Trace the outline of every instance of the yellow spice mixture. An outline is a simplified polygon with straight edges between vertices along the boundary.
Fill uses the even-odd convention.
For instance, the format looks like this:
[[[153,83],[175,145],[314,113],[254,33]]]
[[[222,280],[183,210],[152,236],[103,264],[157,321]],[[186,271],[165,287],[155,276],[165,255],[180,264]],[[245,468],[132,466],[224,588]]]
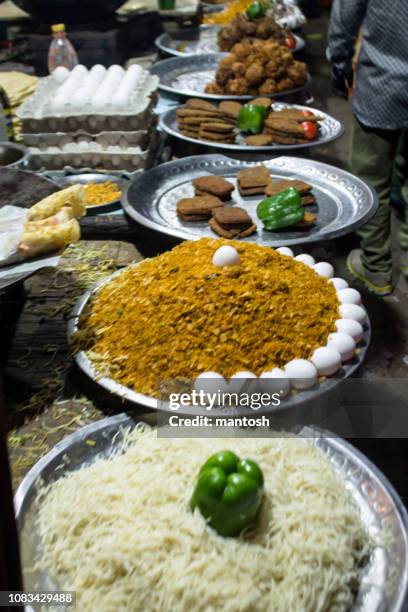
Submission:
[[[268,248],[245,242],[206,238],[192,242],[188,241],[157,257],[125,270],[101,289],[95,297],[86,316],[81,320],[82,348],[88,348],[98,370],[127,386],[145,394],[157,396],[160,381],[178,378],[193,378],[206,371],[216,371],[228,378],[238,371],[248,370],[260,375],[263,371],[282,366],[294,358],[309,358],[315,348],[326,344],[328,334],[335,330],[339,304],[334,286],[305,265]],[[223,244],[233,245],[240,254],[240,265],[220,268],[212,264],[213,253]]]
[[[85,206],[92,206],[112,202],[119,199],[121,196],[121,190],[118,184],[109,180],[101,183],[95,183],[91,182],[85,185]]]

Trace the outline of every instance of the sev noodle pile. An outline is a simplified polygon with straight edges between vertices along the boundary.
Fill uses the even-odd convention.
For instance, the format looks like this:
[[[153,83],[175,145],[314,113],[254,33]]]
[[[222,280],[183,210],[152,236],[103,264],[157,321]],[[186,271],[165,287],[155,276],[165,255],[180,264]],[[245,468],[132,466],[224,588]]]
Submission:
[[[213,612],[221,610],[228,612],[342,612],[351,609],[361,573],[373,546],[343,480],[334,470],[324,453],[304,440],[293,438],[253,439],[158,439],[155,430],[136,430],[127,435],[124,454],[97,461],[89,467],[70,473],[42,490],[39,500],[38,522],[43,553],[37,564],[57,581],[59,588],[77,591],[77,609],[83,612]],[[238,538],[223,538],[208,527],[199,512],[191,514],[189,501],[199,469],[208,456],[221,449],[230,449],[242,457],[251,457],[259,463],[265,478],[265,492],[256,530]]]
[[[215,371],[228,378],[240,371],[249,370],[258,375],[275,367],[281,367],[294,358],[309,358],[315,349],[326,344],[328,335],[335,330],[335,322],[339,317],[339,305],[335,289],[330,283],[305,265],[268,248],[249,243],[216,239],[202,239],[195,242],[185,242],[170,251],[126,270],[102,288],[92,301],[89,314],[80,324],[82,348],[90,349],[89,356],[96,364],[98,371],[109,375],[116,381],[145,394],[157,396],[160,382],[181,378],[193,380],[202,372]],[[223,244],[233,244],[240,254],[240,265],[226,268],[215,267],[212,263],[212,255]]]

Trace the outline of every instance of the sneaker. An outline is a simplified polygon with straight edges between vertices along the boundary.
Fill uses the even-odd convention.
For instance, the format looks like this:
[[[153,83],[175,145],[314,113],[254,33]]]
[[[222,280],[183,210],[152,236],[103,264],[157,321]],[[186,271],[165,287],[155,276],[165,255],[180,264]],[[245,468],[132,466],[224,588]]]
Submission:
[[[356,249],[351,251],[347,259],[347,268],[352,275],[365,285],[366,288],[377,296],[385,296],[390,294],[393,292],[394,288],[388,274],[381,272],[374,273],[366,270],[362,261],[362,249]]]

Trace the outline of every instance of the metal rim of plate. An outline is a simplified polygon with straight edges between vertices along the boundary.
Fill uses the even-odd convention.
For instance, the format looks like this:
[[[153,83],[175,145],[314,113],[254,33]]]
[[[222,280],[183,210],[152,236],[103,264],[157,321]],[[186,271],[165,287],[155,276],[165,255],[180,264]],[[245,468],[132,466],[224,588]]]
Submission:
[[[197,42],[198,45],[200,40],[190,40],[183,38],[177,38],[178,33],[179,34],[185,35],[185,31],[181,29],[180,33],[176,32],[173,34],[166,32],[157,37],[155,41],[155,45],[159,50],[172,56],[183,57],[206,53],[219,52],[215,38],[211,42],[214,48],[202,49],[198,46],[195,50],[179,50],[178,47],[184,43],[190,44],[193,47],[193,42]],[[213,31],[215,33],[221,28],[217,25],[200,25],[196,31],[199,31],[200,33]],[[301,51],[305,46],[305,40],[301,37],[295,34],[296,46],[294,49],[289,49],[295,53]]]
[[[117,184],[120,189],[122,194],[131,175],[121,172],[117,174],[100,172],[89,170],[70,170],[66,169],[61,171],[45,171],[40,174],[46,178],[50,178],[62,188],[79,183],[84,185],[90,182],[101,183],[109,180]],[[93,206],[86,207],[86,216],[92,216],[115,211],[121,208],[121,196],[113,201]]]
[[[334,390],[341,382],[355,373],[363,362],[370,343],[371,335],[371,325],[368,318],[364,328],[363,338],[358,345],[358,352],[350,362],[343,364],[341,370],[333,376],[320,381],[311,389],[297,392],[293,392],[282,400],[280,406],[268,409],[264,413],[277,415],[294,408],[298,408],[307,403],[315,400]],[[167,403],[133,390],[100,373],[84,351],[80,351],[75,354],[75,360],[79,368],[92,380],[108,392],[132,404],[167,413],[174,413]],[[71,343],[76,333],[80,330],[79,321],[88,304],[100,289],[131,267],[139,266],[143,262],[139,262],[120,270],[105,278],[83,294],[74,306],[69,318],[67,328],[68,342]],[[208,416],[207,408],[193,407],[188,407],[185,414]],[[218,417],[226,416],[226,410],[221,408],[211,410],[211,416]],[[234,408],[233,416],[248,415],[248,408]],[[182,408],[177,412],[183,414]]]
[[[358,178],[343,170],[314,160],[309,160],[298,157],[282,156],[261,162],[271,171],[288,178],[298,178],[311,183],[316,189],[321,183],[326,191],[336,189],[339,195],[337,204],[340,221],[332,222],[318,231],[306,233],[302,231],[293,232],[293,237],[282,231],[277,233],[265,232],[265,239],[260,234],[248,236],[245,240],[272,247],[298,245],[332,239],[353,231],[367,221],[375,212],[378,206],[378,198],[374,190]],[[162,199],[169,197],[170,190],[187,183],[193,179],[204,174],[211,174],[228,177],[235,176],[239,170],[255,166],[260,163],[233,159],[219,154],[197,155],[168,162],[146,171],[128,183],[122,197],[122,205],[126,213],[139,223],[151,229],[183,240],[188,239],[194,240],[204,237],[216,237],[206,225],[196,224],[196,228],[175,225],[163,217],[159,208]],[[133,197],[133,192],[137,192],[137,198]],[[184,195],[180,197],[191,197],[191,195]]]
[[[249,100],[255,97],[252,95],[245,95],[209,94],[197,89],[181,89],[174,85],[174,80],[181,76],[194,74],[196,77],[205,71],[211,71],[215,74],[216,69],[220,60],[228,55],[227,53],[213,53],[208,54],[174,57],[159,61],[150,67],[150,72],[159,78],[159,89],[180,98],[196,97],[214,100]],[[275,99],[280,99],[303,91],[311,84],[311,78],[308,72],[306,83],[301,86],[282,92],[277,92],[273,94],[263,96]],[[202,79],[198,76],[198,83],[203,85]]]
[[[387,548],[375,547],[363,572],[354,604],[350,612],[402,612],[408,593],[408,514],[400,497],[390,482],[374,463],[349,443],[340,438],[332,437],[329,432],[307,427],[299,432],[300,438],[307,438],[327,456],[333,468],[343,479],[358,508],[362,522],[370,534],[377,533],[382,528],[389,529],[394,538]],[[121,442],[125,431],[143,421],[145,416],[135,419],[123,413],[112,417],[108,417],[86,426],[67,436],[31,468],[20,485],[15,495],[15,512],[22,545],[22,556],[30,565],[39,543],[39,537],[30,521],[34,519],[37,511],[36,506],[37,485],[41,480],[48,484],[70,472],[92,464],[97,459],[107,457]],[[47,582],[47,588],[56,587],[49,574],[33,577]],[[392,583],[392,577],[395,570],[399,579]],[[26,537],[31,538],[32,542],[27,542]],[[92,439],[92,446],[86,443]]]
[[[215,141],[208,141],[194,138],[185,135],[180,132],[177,127],[176,112],[180,107],[170,109],[159,116],[159,127],[168,134],[178,139],[198,145],[227,151],[252,152],[266,152],[281,151],[301,149],[312,147],[329,143],[341,137],[344,133],[344,128],[340,121],[339,121],[327,113],[305,106],[281,103],[274,103],[274,110],[278,110],[282,108],[292,108],[311,111],[315,112],[324,118],[321,124],[321,131],[326,132],[313,141],[307,141],[303,144],[288,145],[280,144],[257,146],[253,146],[241,144],[228,144]]]

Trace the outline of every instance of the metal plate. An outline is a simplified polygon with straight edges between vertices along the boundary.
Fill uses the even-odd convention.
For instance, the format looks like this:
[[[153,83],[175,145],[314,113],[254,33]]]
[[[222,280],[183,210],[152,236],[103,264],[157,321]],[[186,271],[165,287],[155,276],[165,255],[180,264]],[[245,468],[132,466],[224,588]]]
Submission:
[[[233,200],[246,209],[258,226],[258,231],[244,240],[271,247],[309,243],[330,239],[351,232],[364,223],[373,215],[378,205],[378,199],[374,191],[358,178],[345,171],[317,161],[285,156],[261,162],[269,168],[272,178],[297,178],[312,184],[317,204],[310,207],[311,212],[316,211],[318,216],[317,223],[308,230],[294,230],[289,228],[278,232],[270,232],[262,230],[262,223],[256,218],[256,207],[263,196],[243,197],[235,190],[232,195]],[[154,230],[182,239],[193,239],[216,236],[205,222],[184,222],[179,219],[176,210],[176,204],[179,199],[192,196],[194,192],[191,181],[195,178],[208,174],[224,176],[234,184],[239,170],[257,165],[255,162],[236,160],[220,155],[197,155],[166,163],[145,172],[132,180],[125,189],[122,200],[122,205],[127,213],[136,221]]]
[[[198,97],[207,99],[222,100],[246,100],[253,99],[254,95],[247,95],[237,96],[231,95],[209,94],[204,92],[205,86],[215,79],[215,74],[219,61],[229,54],[223,53],[212,53],[214,54],[195,55],[180,57],[175,57],[163,60],[153,65],[150,69],[151,73],[159,77],[159,89],[167,92],[181,98],[190,97]],[[311,83],[310,75],[308,75],[307,81],[303,86],[282,92],[275,93],[269,97],[276,99],[284,97],[301,92]]]
[[[173,108],[160,115],[159,123],[159,127],[172,136],[184,141],[203,146],[204,145],[216,149],[231,151],[237,151],[246,153],[255,152],[282,151],[308,148],[314,146],[326,144],[338,138],[343,135],[344,129],[340,121],[325,113],[309,107],[297,105],[291,105],[283,103],[274,103],[272,106],[273,110],[279,110],[285,108],[294,108],[302,110],[306,110],[314,112],[323,118],[323,121],[319,122],[320,128],[318,137],[313,141],[307,141],[303,144],[288,145],[278,144],[263,146],[250,146],[245,143],[245,138],[237,130],[236,144],[229,144],[189,137],[183,134],[179,131],[176,113],[177,108]]]
[[[215,25],[201,26],[195,28],[183,29],[173,34],[167,33],[163,33],[155,40],[155,44],[161,51],[174,56],[187,56],[212,53],[218,53],[219,49],[217,41],[217,36],[220,26]],[[296,47],[291,50],[295,53],[303,49],[305,45],[305,40],[295,34],[296,43]]]
[[[75,184],[81,184],[85,185],[91,182],[96,183],[102,183],[109,180],[117,184],[123,194],[124,189],[129,178],[130,177],[123,173],[111,174],[98,172],[68,171],[49,171],[42,174],[50,178],[63,188]],[[86,216],[91,216],[115,211],[120,209],[121,205],[121,197],[110,202],[88,207],[86,209]]]
[[[371,326],[369,321],[364,327],[364,335],[358,346],[358,351],[352,360],[344,364],[340,370],[333,376],[324,380],[311,389],[294,393],[283,399],[279,407],[269,407],[264,413],[281,414],[289,409],[302,411],[304,406],[309,406],[313,403],[313,409],[320,410],[316,401],[335,389],[341,382],[355,373],[364,360],[371,338]],[[75,356],[76,363],[82,371],[98,385],[107,391],[135,405],[160,411],[174,413],[164,401],[159,402],[156,398],[148,396],[133,390],[100,373],[84,351],[79,351]],[[127,268],[123,268],[112,275],[104,279],[93,288],[84,293],[74,307],[70,315],[67,328],[69,342],[71,342],[74,336],[80,329],[79,320],[87,305],[97,293],[100,288],[104,286],[117,276],[124,273]],[[186,409],[180,408],[179,413],[185,412],[190,415],[208,415],[208,411],[203,407],[190,407]],[[225,416],[225,408],[212,408],[211,416]],[[233,414],[244,415],[248,414],[248,409],[244,407],[236,407]]]
[[[384,549],[379,547],[375,548],[365,569],[356,596],[356,600],[350,612],[402,612],[407,597],[408,585],[408,516],[403,503],[391,484],[373,463],[351,445],[339,438],[323,437],[321,432],[307,428],[299,433],[302,437],[312,438],[314,444],[322,450],[330,460],[334,470],[342,476],[359,510],[362,521],[370,534],[375,535],[381,529],[387,529],[393,536],[392,542]],[[40,478],[46,485],[70,472],[89,465],[98,459],[108,457],[123,439],[123,431],[135,425],[135,420],[124,414],[104,419],[80,429],[62,440],[30,470],[18,489],[15,498],[16,515],[20,537],[22,564],[25,575],[25,590],[53,590],[59,588],[50,575],[39,572],[27,572],[39,552],[40,538],[35,521],[38,510],[36,499],[37,484]],[[92,440],[92,445],[86,444],[87,440]]]

